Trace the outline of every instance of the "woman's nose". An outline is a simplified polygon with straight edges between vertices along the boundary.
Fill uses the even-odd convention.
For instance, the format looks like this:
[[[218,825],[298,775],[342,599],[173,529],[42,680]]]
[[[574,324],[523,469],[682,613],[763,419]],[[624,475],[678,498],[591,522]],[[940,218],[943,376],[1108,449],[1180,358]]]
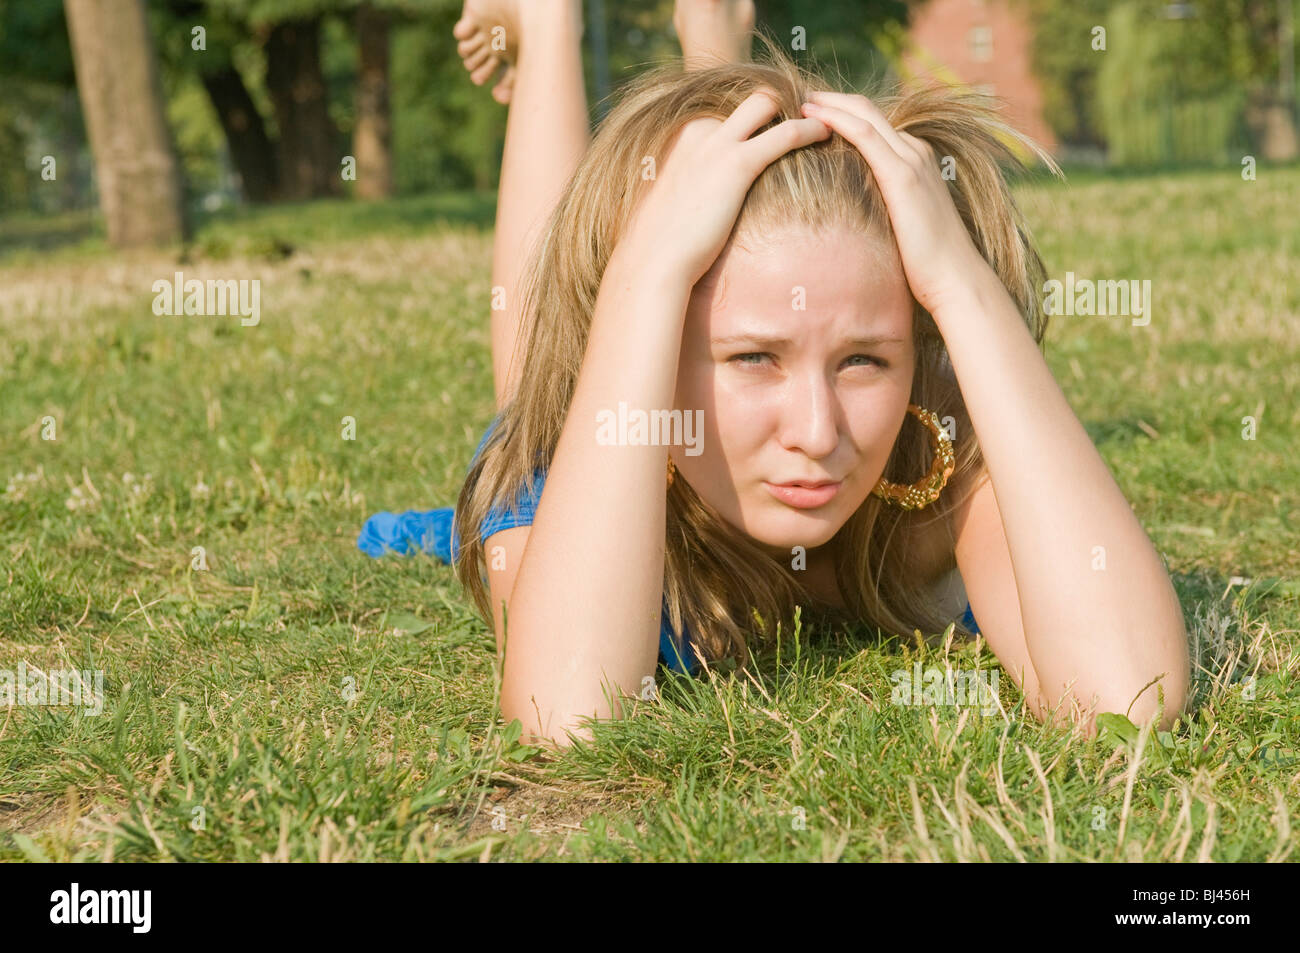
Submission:
[[[820,378],[791,385],[782,415],[782,445],[789,450],[798,450],[810,458],[819,459],[829,456],[838,444],[838,406],[833,389]]]

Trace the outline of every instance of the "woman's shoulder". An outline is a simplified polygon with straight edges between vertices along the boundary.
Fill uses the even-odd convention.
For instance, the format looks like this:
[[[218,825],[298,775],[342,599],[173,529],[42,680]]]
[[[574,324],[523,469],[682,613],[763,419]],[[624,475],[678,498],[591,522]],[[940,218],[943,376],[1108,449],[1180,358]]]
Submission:
[[[908,573],[928,584],[940,578],[955,565],[955,544],[950,529],[948,518],[940,517],[924,522],[918,522],[906,542],[906,560]]]
[[[984,477],[984,470],[952,477],[942,492],[955,503],[941,511],[936,511],[927,518],[923,515],[913,525],[913,532],[907,543],[909,570],[927,583],[941,582],[956,566],[956,537],[963,509]]]

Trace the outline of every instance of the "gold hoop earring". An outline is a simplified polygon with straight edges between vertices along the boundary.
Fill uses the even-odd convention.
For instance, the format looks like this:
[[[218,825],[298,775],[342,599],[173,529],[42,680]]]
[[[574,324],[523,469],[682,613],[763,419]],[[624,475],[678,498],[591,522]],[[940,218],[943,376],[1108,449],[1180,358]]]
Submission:
[[[669,488],[673,485],[676,468],[670,454],[667,460],[667,487]]]
[[[934,457],[928,474],[915,484],[907,485],[891,483],[882,479],[871,492],[875,495],[905,510],[914,510],[924,508],[937,499],[955,468],[955,456],[952,442],[940,425],[937,415],[915,404],[909,404],[908,412],[913,414],[929,429]]]

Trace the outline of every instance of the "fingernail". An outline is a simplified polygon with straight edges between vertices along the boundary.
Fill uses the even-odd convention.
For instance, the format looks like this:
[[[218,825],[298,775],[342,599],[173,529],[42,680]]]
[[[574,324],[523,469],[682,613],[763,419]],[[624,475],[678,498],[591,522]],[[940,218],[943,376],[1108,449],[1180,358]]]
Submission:
[[[817,105],[806,101],[803,105],[803,109],[806,111],[815,112],[821,108]]]

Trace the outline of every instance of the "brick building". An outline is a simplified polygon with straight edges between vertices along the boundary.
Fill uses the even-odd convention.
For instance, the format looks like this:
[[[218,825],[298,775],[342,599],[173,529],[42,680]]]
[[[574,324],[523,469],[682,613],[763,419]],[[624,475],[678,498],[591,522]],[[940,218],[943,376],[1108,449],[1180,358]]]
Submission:
[[[963,83],[1001,99],[1008,122],[1052,152],[1059,144],[1043,117],[1043,100],[1039,84],[1032,71],[1032,28],[1023,5],[1011,0],[922,0],[913,6],[908,48],[902,59],[907,77],[933,77],[948,83]]]

